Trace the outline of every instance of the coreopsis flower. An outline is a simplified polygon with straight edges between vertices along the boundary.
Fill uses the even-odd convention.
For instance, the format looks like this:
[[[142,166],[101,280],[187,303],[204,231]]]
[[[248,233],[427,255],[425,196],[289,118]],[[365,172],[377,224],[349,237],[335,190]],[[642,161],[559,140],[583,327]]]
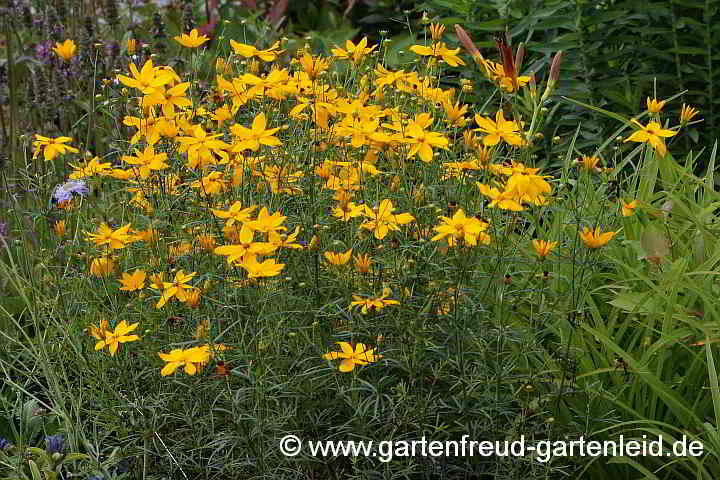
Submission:
[[[374,353],[376,349],[370,349],[365,344],[359,343],[355,345],[355,349],[349,342],[335,342],[340,346],[341,352],[329,352],[323,355],[323,359],[330,360],[342,359],[338,370],[343,373],[352,371],[356,365],[362,366],[379,361],[384,356]]]
[[[487,146],[493,146],[498,144],[501,140],[513,146],[522,146],[527,143],[519,134],[520,127],[517,122],[504,119],[503,110],[498,110],[495,121],[476,114],[475,118],[478,128],[474,130],[487,134],[483,139],[483,143]]]
[[[335,57],[342,59],[347,59],[352,60],[353,63],[357,64],[367,55],[373,52],[377,46],[367,47],[368,39],[365,37],[356,45],[350,40],[346,41],[345,49],[339,48],[333,48],[331,51]]]
[[[557,241],[550,242],[550,241],[536,239],[532,241],[533,247],[537,256],[542,259],[546,258],[552,251],[556,247],[558,243]]]
[[[163,114],[167,118],[175,118],[175,106],[181,109],[192,106],[192,101],[185,95],[191,84],[190,82],[182,82],[166,90],[164,87],[158,87],[151,93],[145,95],[142,100],[142,107],[149,108],[158,104],[162,109]],[[166,134],[170,132],[172,126],[166,119],[163,124]],[[167,135],[171,137],[176,135]]]
[[[601,232],[600,227],[596,227],[593,231],[587,227],[584,227],[583,232],[580,232],[580,237],[587,247],[595,249],[595,248],[599,248],[607,244],[618,232]]]
[[[364,205],[360,204],[360,205],[355,204],[355,202],[344,202],[339,204],[339,206],[332,209],[332,215],[335,217],[347,222],[354,218],[362,216],[364,211]]]
[[[101,163],[99,157],[94,157],[85,163],[76,165],[69,164],[74,170],[69,176],[70,179],[80,179],[97,175],[102,176],[110,175],[112,172],[112,165],[108,162]]]
[[[381,240],[386,236],[389,231],[400,231],[399,226],[415,221],[415,219],[410,213],[393,214],[394,208],[390,199],[383,199],[378,207],[372,209],[364,204],[364,214],[369,220],[360,225],[363,228],[373,231],[375,238]]]
[[[389,288],[384,288],[383,293],[380,297],[374,297],[364,298],[358,295],[352,295],[353,299],[349,308],[357,306],[361,308],[361,312],[366,315],[370,310],[380,311],[385,307],[391,305],[400,305],[399,301],[391,299],[387,299],[392,293]]]
[[[172,37],[174,40],[181,45],[187,48],[197,48],[205,43],[211,39],[204,34],[200,36],[197,29],[192,29],[188,35],[184,33],[179,36]]]
[[[446,47],[445,43],[439,42],[441,43],[433,43],[430,47],[419,45],[414,45],[410,47],[410,50],[419,55],[426,56],[431,56],[441,58],[449,65],[453,67],[456,67],[460,65],[465,65],[465,63],[458,55],[460,48],[452,50]]]
[[[598,165],[600,161],[600,157],[583,155],[583,156],[577,159],[576,163],[581,166],[586,170],[590,172],[590,171],[594,171],[598,172],[602,170]]]
[[[648,112],[655,114],[660,112],[664,106],[666,102],[665,100],[659,101],[654,98],[647,97],[646,101],[647,107]]]
[[[63,136],[55,138],[45,137],[36,133],[33,143],[35,150],[33,157],[34,160],[42,150],[45,161],[51,161],[58,155],[62,155],[67,152],[74,153],[79,153],[78,149],[66,144],[74,139],[70,137],[65,137]]]
[[[273,147],[282,145],[282,142],[273,135],[281,128],[266,129],[267,123],[265,113],[261,113],[254,118],[251,129],[238,124],[232,125],[230,129],[236,140],[233,144],[233,152],[239,152],[246,150],[258,151],[260,145],[264,145]]]
[[[139,340],[139,336],[135,335],[127,335],[138,327],[139,323],[128,325],[127,321],[123,320],[118,323],[113,331],[105,330],[103,333],[103,338],[95,344],[95,350],[100,350],[107,346],[111,355],[114,356],[118,349],[120,344]]]
[[[485,239],[489,240],[489,236],[481,234],[488,228],[488,224],[474,217],[467,217],[462,209],[458,209],[455,213],[452,218],[440,216],[442,223],[434,228],[437,234],[431,238],[431,241],[438,241],[447,238],[448,244],[451,247],[456,245],[460,242],[464,242],[466,245],[473,246],[477,245],[479,238],[481,243],[485,243]]]
[[[228,182],[225,181],[223,172],[217,171],[212,171],[207,175],[198,180],[191,183],[189,187],[200,190],[204,195],[213,195],[221,193],[229,188]]]
[[[412,158],[417,154],[423,162],[428,163],[432,161],[433,153],[433,147],[437,147],[448,150],[449,140],[440,133],[427,131],[421,126],[416,123],[411,123],[405,130],[405,137],[402,142],[412,145],[407,155],[408,159]]]
[[[621,211],[623,216],[626,217],[634,215],[638,204],[637,200],[633,200],[629,202],[622,202],[621,205]]]
[[[446,115],[446,121],[450,126],[462,128],[466,126],[468,120],[463,116],[467,113],[468,105],[461,105],[459,101],[454,104],[452,104],[450,100],[446,100],[448,101],[443,102],[443,107],[445,111]]]
[[[326,259],[330,264],[338,266],[347,264],[352,256],[352,248],[347,251],[338,253],[334,252],[323,252]]]
[[[194,289],[189,292],[184,302],[188,307],[193,308],[197,308],[199,307],[202,294],[201,290],[199,289]]]
[[[230,40],[230,44],[236,54],[248,58],[257,58],[263,61],[268,62],[274,61],[283,51],[280,48],[280,42],[275,42],[270,48],[263,50],[258,50],[255,46],[244,44]]]
[[[52,228],[54,232],[57,236],[61,237],[65,235],[66,228],[66,224],[65,220],[59,220],[52,224]]]
[[[156,305],[157,310],[161,308],[173,297],[177,298],[179,301],[184,302],[187,298],[189,291],[196,288],[188,284],[196,274],[195,272],[185,275],[184,270],[180,270],[175,273],[174,281],[170,282],[163,282],[163,291],[160,299]]]
[[[248,272],[248,278],[252,278],[271,277],[279,275],[284,268],[285,264],[280,264],[275,261],[275,259],[268,259],[259,263],[255,255],[247,255],[239,265]]]
[[[134,149],[135,156],[125,155],[121,157],[122,161],[135,167],[134,170],[140,178],[147,178],[151,172],[163,170],[169,168],[169,165],[165,162],[167,159],[167,153],[155,153],[154,145],[148,145],[142,152],[138,149]]]
[[[167,376],[174,373],[180,367],[184,367],[184,371],[189,375],[194,375],[198,372],[198,367],[208,362],[210,358],[210,353],[209,349],[200,347],[194,347],[187,349],[174,349],[169,353],[158,353],[159,357],[167,363],[161,371],[161,376]]]
[[[692,120],[692,118],[696,116],[699,112],[698,110],[685,104],[683,104],[680,115],[680,122],[683,127]]]
[[[282,225],[287,217],[282,215],[281,212],[274,212],[273,214],[269,214],[267,207],[263,207],[259,213],[257,218],[254,220],[246,222],[245,225],[251,229],[258,232],[267,233],[271,231],[284,231],[288,229]]]
[[[177,141],[181,144],[179,150],[188,154],[188,169],[203,168],[208,165],[216,163],[213,153],[220,157],[225,161],[229,161],[229,154],[225,151],[230,149],[230,146],[218,138],[224,135],[220,133],[208,135],[201,125],[195,125],[191,132],[192,136],[187,136],[177,137]]]
[[[134,291],[141,290],[145,287],[146,272],[137,268],[133,274],[123,273],[121,279],[119,280],[122,285],[119,290],[131,292]]]
[[[129,233],[132,224],[127,224],[115,230],[108,226],[104,221],[98,228],[96,233],[91,233],[85,232],[87,241],[92,241],[98,246],[106,245],[110,249],[120,249],[125,248],[126,245],[136,240],[135,235]]]
[[[675,136],[678,132],[667,129],[663,129],[659,123],[654,121],[649,122],[647,126],[644,126],[634,119],[631,120],[640,128],[623,141],[625,142],[633,141],[650,144],[660,157],[664,157],[667,151],[663,138]]]
[[[70,39],[66,39],[63,43],[55,43],[55,46],[53,47],[53,51],[57,56],[61,58],[66,62],[70,61],[75,54],[77,46],[74,41]]]
[[[245,257],[261,255],[267,255],[273,253],[277,248],[274,244],[267,242],[254,242],[255,231],[246,224],[241,228],[236,240],[235,244],[216,247],[212,252],[218,255],[227,256],[227,263],[232,264],[236,262],[242,262]]]
[[[498,188],[489,186],[476,181],[476,185],[482,194],[491,199],[490,208],[494,208],[497,207],[504,210],[517,211],[523,211],[524,208],[514,192],[505,190],[501,192]]]
[[[302,65],[303,70],[311,81],[316,79],[320,73],[327,71],[329,64],[329,60],[322,57],[315,57],[306,52],[296,61]]]
[[[90,267],[90,273],[95,276],[100,277],[107,277],[113,272],[115,267],[115,263],[113,259],[109,257],[100,257],[92,260]]]
[[[155,88],[163,86],[173,81],[174,77],[173,72],[158,67],[154,67],[151,59],[146,61],[141,70],[138,70],[137,66],[133,63],[129,63],[129,68],[132,78],[124,75],[118,74],[117,79],[126,86],[137,89],[146,94],[152,93]]]
[[[257,207],[254,205],[243,209],[241,202],[237,201],[230,206],[228,210],[211,209],[212,213],[217,217],[227,219],[225,225],[229,227],[233,226],[237,222],[243,224],[251,220],[251,215]]]

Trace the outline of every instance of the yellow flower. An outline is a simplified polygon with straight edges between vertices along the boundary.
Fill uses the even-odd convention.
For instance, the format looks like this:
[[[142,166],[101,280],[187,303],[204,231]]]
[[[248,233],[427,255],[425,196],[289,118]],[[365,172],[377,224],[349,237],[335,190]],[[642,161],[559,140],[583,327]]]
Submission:
[[[329,60],[321,57],[314,57],[306,52],[297,61],[302,65],[303,70],[311,81],[316,79],[319,74],[327,70],[329,66]]]
[[[200,289],[192,289],[188,294],[184,302],[188,307],[193,308],[198,308],[200,304],[201,296],[202,295]]]
[[[366,314],[371,310],[379,311],[386,306],[393,305],[399,305],[400,301],[389,299],[386,298],[393,292],[388,288],[384,288],[382,296],[373,298],[364,298],[357,295],[353,295],[353,301],[351,302],[350,309],[354,306],[360,306],[362,314]]]
[[[355,270],[360,273],[369,273],[370,271],[372,262],[370,256],[367,254],[359,254],[354,257]]]
[[[487,146],[492,146],[496,145],[502,140],[513,146],[521,146],[526,144],[525,140],[518,133],[520,126],[514,121],[505,120],[502,109],[496,113],[496,120],[494,121],[476,114],[475,119],[479,127],[474,130],[484,132],[486,135],[483,139],[483,143]]]
[[[136,240],[136,237],[128,232],[132,224],[128,224],[116,230],[112,230],[104,221],[97,230],[97,233],[90,233],[86,232],[86,239],[94,241],[97,246],[107,245],[109,249],[120,249],[125,248],[126,245]]]
[[[623,141],[625,142],[632,141],[650,144],[657,153],[663,158],[667,152],[667,150],[663,138],[671,137],[677,134],[678,132],[662,128],[662,127],[659,123],[652,121],[648,123],[647,128],[634,119],[631,120],[640,128]]]
[[[467,217],[462,209],[458,209],[455,213],[452,218],[440,216],[442,223],[434,228],[437,234],[431,238],[431,241],[438,241],[447,238],[449,247],[456,245],[461,241],[470,246],[475,246],[482,232],[488,228],[488,224],[474,217]]]
[[[650,97],[647,97],[646,101],[647,105],[647,110],[651,113],[655,113],[655,114],[660,112],[664,106],[666,102],[665,100],[661,101],[659,101],[655,98],[651,99]]]
[[[333,48],[331,51],[335,57],[343,59],[350,59],[356,64],[360,62],[363,58],[374,50],[377,46],[367,47],[368,39],[365,36],[356,46],[352,41],[348,40],[346,42],[346,49],[338,48]]]
[[[466,65],[464,61],[457,56],[460,51],[460,48],[452,50],[448,49],[444,43],[435,43],[430,47],[419,45],[414,45],[410,47],[410,50],[419,55],[426,56],[432,56],[443,59],[447,64],[453,67],[461,65]]]
[[[126,86],[140,90],[144,93],[152,93],[156,87],[160,87],[172,81],[174,77],[172,71],[153,66],[152,60],[147,60],[140,71],[134,63],[129,63],[129,68],[132,78],[126,76],[121,74],[117,75],[117,79]]]
[[[201,249],[208,251],[212,251],[215,247],[216,243],[215,239],[212,235],[208,234],[201,234],[195,237],[197,244]]]
[[[556,241],[552,242],[536,239],[532,241],[533,247],[537,256],[541,258],[547,257],[557,245],[559,243]]]
[[[698,110],[685,104],[683,104],[680,115],[680,121],[683,126],[690,122],[694,116],[696,116],[699,112]]]
[[[429,27],[431,34],[432,40],[434,41],[438,41],[442,36],[446,28],[445,25],[439,24],[431,23]]]
[[[327,252],[324,253],[325,258],[330,264],[338,266],[347,264],[352,256],[352,248],[347,251],[343,253]]]
[[[106,277],[110,275],[114,270],[115,264],[111,258],[107,257],[100,257],[92,260],[90,267],[90,273],[95,276],[100,277]]]
[[[361,224],[362,228],[373,231],[376,239],[381,240],[386,236],[389,231],[400,231],[399,225],[403,225],[415,221],[414,217],[408,213],[397,214],[393,214],[394,208],[390,199],[383,199],[378,207],[372,209],[364,204],[364,215],[371,219]]]
[[[600,162],[600,158],[596,156],[588,156],[584,155],[577,159],[576,163],[582,166],[585,170],[590,171],[601,171],[601,169],[596,165]]]
[[[249,278],[271,277],[279,275],[285,265],[276,263],[274,259],[267,259],[261,263],[257,261],[256,257],[253,255],[249,255],[244,258],[240,266],[246,270]]]
[[[211,209],[213,214],[217,217],[227,219],[225,225],[231,227],[236,222],[243,224],[249,221],[252,213],[257,207],[253,206],[243,209],[241,202],[237,201],[230,206],[228,210]]]
[[[107,346],[111,355],[113,357],[116,353],[120,344],[138,340],[140,338],[136,335],[126,335],[133,331],[138,327],[139,323],[135,323],[129,326],[124,319],[123,321],[119,322],[113,331],[111,332],[107,330],[103,331],[105,337],[95,344],[95,350],[100,350]]]
[[[374,348],[370,349],[364,344],[360,343],[356,344],[354,350],[350,343],[344,342],[335,342],[341,347],[341,352],[330,352],[323,355],[323,359],[330,360],[342,359],[339,368],[339,372],[350,372],[358,365],[362,366],[379,361],[384,356],[374,353]]]
[[[634,215],[638,204],[637,200],[633,200],[629,202],[622,202],[621,208],[622,214],[622,215],[626,217]]]
[[[233,143],[233,152],[239,152],[249,149],[253,151],[257,151],[261,145],[272,146],[279,146],[283,143],[273,135],[281,128],[266,129],[267,123],[265,113],[261,113],[254,118],[251,129],[238,124],[233,125],[229,128],[238,141]]]
[[[66,62],[70,61],[75,54],[76,50],[76,45],[74,41],[67,38],[63,43],[56,43],[53,50],[56,55],[61,58]]]
[[[211,39],[205,35],[199,36],[199,33],[197,29],[192,29],[189,35],[184,33],[179,36],[175,36],[174,40],[183,46],[189,48],[195,48],[200,46]]]
[[[142,290],[144,287],[146,276],[146,272],[137,268],[133,274],[123,273],[120,282],[123,286],[119,290],[133,292],[131,291]]]
[[[92,159],[79,165],[69,164],[75,171],[69,175],[69,179],[80,179],[97,175],[103,176],[111,174],[112,170],[111,162],[100,163],[99,157],[93,157]]]
[[[87,329],[89,334],[98,340],[103,340],[105,336],[105,331],[107,331],[109,327],[107,319],[103,319],[99,322],[99,326],[92,324]]]
[[[265,62],[270,62],[276,59],[278,55],[282,53],[279,42],[275,42],[270,48],[263,50],[259,50],[254,46],[240,43],[230,40],[230,44],[236,54],[248,58],[256,57]]]
[[[80,151],[79,150],[69,145],[64,145],[73,140],[71,137],[64,137],[50,138],[35,134],[35,139],[33,143],[35,150],[33,157],[36,158],[42,150],[45,161],[52,161],[58,154],[63,156],[66,152],[77,153]]]
[[[54,232],[56,235],[61,237],[65,235],[66,228],[66,224],[65,220],[59,220],[54,223],[52,227]]]
[[[600,227],[596,227],[594,230],[584,227],[583,232],[580,233],[580,237],[587,247],[592,248],[599,248],[607,244],[618,232],[607,232],[603,233],[600,231]]]
[[[209,361],[210,355],[209,349],[201,347],[194,347],[187,349],[174,349],[168,354],[162,353],[158,353],[159,357],[167,363],[161,371],[161,376],[166,376],[172,374],[180,367],[184,367],[185,372],[189,375],[194,375],[198,371],[198,367]]]
[[[136,49],[137,45],[137,40],[133,38],[128,38],[127,43],[127,51],[128,55],[132,55],[135,54]]]
[[[408,159],[412,158],[417,154],[424,163],[431,163],[433,156],[433,147],[437,147],[448,150],[449,140],[441,134],[436,132],[428,132],[420,125],[416,123],[412,123],[407,127],[403,141],[408,144],[412,145],[407,156]]]
[[[196,288],[187,283],[196,275],[196,271],[190,274],[185,274],[183,269],[176,272],[173,282],[163,282],[163,292],[161,297],[156,306],[157,309],[162,308],[171,298],[175,297],[182,302],[186,301],[190,290]]]

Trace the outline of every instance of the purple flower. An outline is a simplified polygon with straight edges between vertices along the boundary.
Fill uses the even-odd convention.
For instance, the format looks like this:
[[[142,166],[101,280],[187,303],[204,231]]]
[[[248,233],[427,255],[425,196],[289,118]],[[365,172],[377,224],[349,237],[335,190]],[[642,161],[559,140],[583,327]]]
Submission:
[[[0,437],[0,450],[4,450],[10,448],[11,444],[10,443],[6,438]]]
[[[53,202],[65,202],[71,200],[74,194],[85,196],[89,193],[89,189],[84,180],[70,180],[63,184],[57,185],[53,191],[52,198]]]
[[[57,435],[46,436],[45,439],[46,445],[46,449],[47,453],[51,454],[56,453],[63,453],[65,449],[65,437],[61,434],[55,434]]]

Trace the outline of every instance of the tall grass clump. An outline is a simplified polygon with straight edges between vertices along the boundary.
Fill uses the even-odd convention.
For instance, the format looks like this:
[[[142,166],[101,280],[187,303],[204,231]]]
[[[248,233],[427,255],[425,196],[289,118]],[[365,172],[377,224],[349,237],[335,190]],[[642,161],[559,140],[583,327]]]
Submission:
[[[558,99],[555,88],[562,75],[563,52],[532,64],[524,47],[513,48],[505,35],[498,38],[498,62],[485,58],[460,25],[452,33],[434,22],[408,50],[416,59],[396,70],[385,63],[392,42],[351,39],[320,55],[307,45],[291,51],[284,40],[209,37],[192,27],[170,36],[156,17],[154,44],[141,48],[127,41],[128,67],[93,82],[90,113],[77,122],[32,132],[3,176],[8,212],[0,238],[3,300],[0,318],[3,375],[0,473],[7,478],[226,478],[551,478],[615,474],[624,478],[711,478],[719,472],[716,422],[720,399],[714,365],[717,332],[712,325],[718,263],[714,150],[704,179],[693,175],[697,155],[680,164],[672,156],[673,143],[699,115],[685,108],[679,122],[663,114],[664,103],[648,97],[646,110],[631,118],[591,106],[590,110],[619,122],[614,136],[578,149],[579,124],[555,168],[541,158]],[[282,455],[280,439],[405,441],[420,440],[557,441],[584,437],[606,440],[645,434],[698,439],[705,445],[704,457],[613,458],[402,455],[385,462],[371,456]],[[469,104],[465,102],[480,87],[463,76],[452,89],[445,82],[474,67],[491,93]],[[56,58],[69,62],[79,54],[72,39],[54,46]],[[539,84],[528,64],[548,69],[547,81]]]

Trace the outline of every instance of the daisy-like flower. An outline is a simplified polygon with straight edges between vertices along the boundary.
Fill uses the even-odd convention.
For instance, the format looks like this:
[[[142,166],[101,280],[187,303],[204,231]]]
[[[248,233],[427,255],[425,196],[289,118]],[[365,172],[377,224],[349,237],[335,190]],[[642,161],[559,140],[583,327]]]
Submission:
[[[349,308],[350,309],[356,306],[361,308],[361,312],[366,315],[370,310],[380,311],[385,307],[391,305],[399,305],[400,301],[389,299],[387,299],[392,293],[389,288],[384,288],[382,296],[378,297],[363,298],[363,297],[357,295],[353,295],[353,300]]]
[[[644,126],[634,119],[631,120],[640,128],[623,141],[626,142],[630,141],[650,144],[660,157],[664,157],[667,152],[667,148],[663,139],[677,135],[677,131],[673,131],[668,129],[663,129],[659,123],[654,121],[649,122],[647,126]]]
[[[584,227],[583,232],[580,232],[580,237],[587,247],[595,249],[603,246],[607,244],[618,232],[611,232],[613,231],[602,233],[599,226],[592,230],[587,227]]]
[[[476,114],[475,119],[479,127],[475,130],[487,134],[483,139],[483,143],[487,146],[493,146],[498,144],[501,140],[513,146],[522,146],[527,143],[519,134],[520,127],[517,122],[504,119],[504,115],[502,109],[496,113],[496,117],[495,121]]]
[[[123,273],[120,282],[123,286],[119,290],[131,292],[134,291],[141,290],[145,287],[146,272],[137,268],[133,274]]]
[[[109,249],[123,249],[128,243],[132,243],[137,238],[132,234],[128,233],[132,224],[128,224],[116,230],[111,229],[104,221],[97,230],[97,233],[90,233],[86,232],[86,239],[93,242],[98,246],[107,245]]]
[[[174,349],[169,353],[158,353],[159,357],[167,363],[161,371],[161,376],[167,376],[174,373],[178,368],[183,367],[185,372],[189,375],[195,375],[200,367],[209,361],[210,357],[210,349],[201,347],[194,347],[187,349]]]
[[[546,258],[559,243],[556,241],[551,242],[544,240],[535,239],[532,242],[533,247],[537,256],[540,258]]]
[[[57,56],[61,58],[66,62],[70,61],[75,54],[77,46],[74,41],[70,39],[67,39],[62,43],[57,42],[53,48],[53,51]]]
[[[352,41],[348,40],[346,42],[346,48],[344,49],[338,47],[331,50],[334,56],[343,59],[350,59],[353,63],[357,64],[367,55],[377,48],[377,44],[367,48],[368,38],[364,37],[356,46]]]
[[[138,335],[127,335],[138,327],[139,323],[135,323],[129,326],[125,319],[116,325],[114,331],[104,330],[103,337],[95,346],[95,350],[100,350],[107,346],[111,355],[114,356],[118,349],[120,344],[139,340]]]
[[[189,285],[189,281],[196,275],[196,271],[190,274],[185,274],[184,270],[180,270],[175,273],[175,276],[173,282],[163,282],[163,292],[161,297],[156,306],[157,309],[162,308],[171,298],[176,297],[179,301],[184,302],[186,301],[189,291],[196,287]]]
[[[33,155],[33,159],[37,158],[37,157],[42,150],[45,161],[51,161],[58,155],[62,155],[68,152],[73,153],[79,153],[78,149],[66,144],[74,139],[70,137],[65,137],[63,136],[55,138],[46,137],[35,133],[35,139],[33,142],[33,146],[35,147],[35,151]]]
[[[589,172],[592,171],[598,172],[602,170],[598,165],[600,158],[596,156],[590,156],[584,155],[577,159],[575,163],[579,165]]]
[[[445,43],[439,42],[441,43],[433,43],[430,47],[419,45],[414,45],[410,47],[410,50],[419,55],[424,56],[431,56],[441,58],[449,65],[453,67],[461,65],[465,65],[465,63],[458,55],[460,48],[451,50],[446,47]]]
[[[179,36],[175,36],[173,39],[181,45],[187,48],[197,48],[205,43],[211,39],[205,35],[199,36],[199,33],[197,29],[193,29],[189,34],[184,34],[184,33]]]
[[[52,197],[52,201],[56,203],[62,203],[71,201],[74,195],[85,196],[89,194],[89,189],[85,181],[81,180],[71,180],[67,182],[56,186],[53,191]]]
[[[372,262],[371,257],[367,254],[360,254],[353,256],[354,260],[355,270],[360,273],[369,273],[371,269]]]
[[[273,61],[283,52],[280,48],[280,42],[275,42],[270,48],[263,50],[259,50],[254,46],[240,43],[230,39],[230,44],[236,54],[248,58],[253,58],[255,57],[265,62],[269,62]]]
[[[282,145],[282,142],[273,135],[281,128],[279,127],[270,129],[266,129],[267,123],[265,113],[261,113],[254,118],[251,129],[238,124],[232,125],[230,129],[233,135],[237,139],[233,146],[233,152],[240,152],[247,149],[256,151],[260,148],[260,144],[273,147]]]
[[[364,215],[370,219],[361,225],[362,228],[373,231],[376,239],[381,240],[387,235],[389,231],[400,231],[399,226],[415,221],[414,217],[409,213],[393,214],[394,208],[390,199],[383,199],[377,208],[372,209],[368,206],[364,204]]]
[[[453,246],[462,241],[467,245],[474,246],[478,244],[478,239],[484,231],[488,228],[488,224],[474,217],[467,217],[462,209],[458,209],[455,213],[452,218],[440,216],[442,223],[434,228],[437,234],[431,238],[431,241],[438,241],[447,238],[449,246]]]
[[[140,90],[144,93],[149,94],[153,93],[155,88],[160,87],[174,80],[174,72],[158,67],[153,66],[152,60],[147,60],[140,71],[134,63],[129,63],[129,68],[132,78],[121,74],[117,75],[117,79],[126,86]]]
[[[275,259],[268,259],[259,263],[255,255],[249,255],[244,258],[240,266],[248,272],[248,278],[252,278],[271,277],[279,275],[284,268],[285,264],[280,264],[276,263]]]
[[[334,252],[325,252],[324,255],[326,259],[330,264],[338,266],[347,264],[352,256],[352,248],[347,251],[343,253],[343,252],[338,253]]]
[[[339,368],[339,372],[349,372],[353,370],[356,365],[362,366],[379,361],[384,356],[374,353],[376,349],[370,349],[364,344],[360,343],[356,344],[354,349],[350,343],[346,342],[335,342],[340,346],[341,352],[329,352],[323,355],[323,359],[330,360],[342,359]]]

